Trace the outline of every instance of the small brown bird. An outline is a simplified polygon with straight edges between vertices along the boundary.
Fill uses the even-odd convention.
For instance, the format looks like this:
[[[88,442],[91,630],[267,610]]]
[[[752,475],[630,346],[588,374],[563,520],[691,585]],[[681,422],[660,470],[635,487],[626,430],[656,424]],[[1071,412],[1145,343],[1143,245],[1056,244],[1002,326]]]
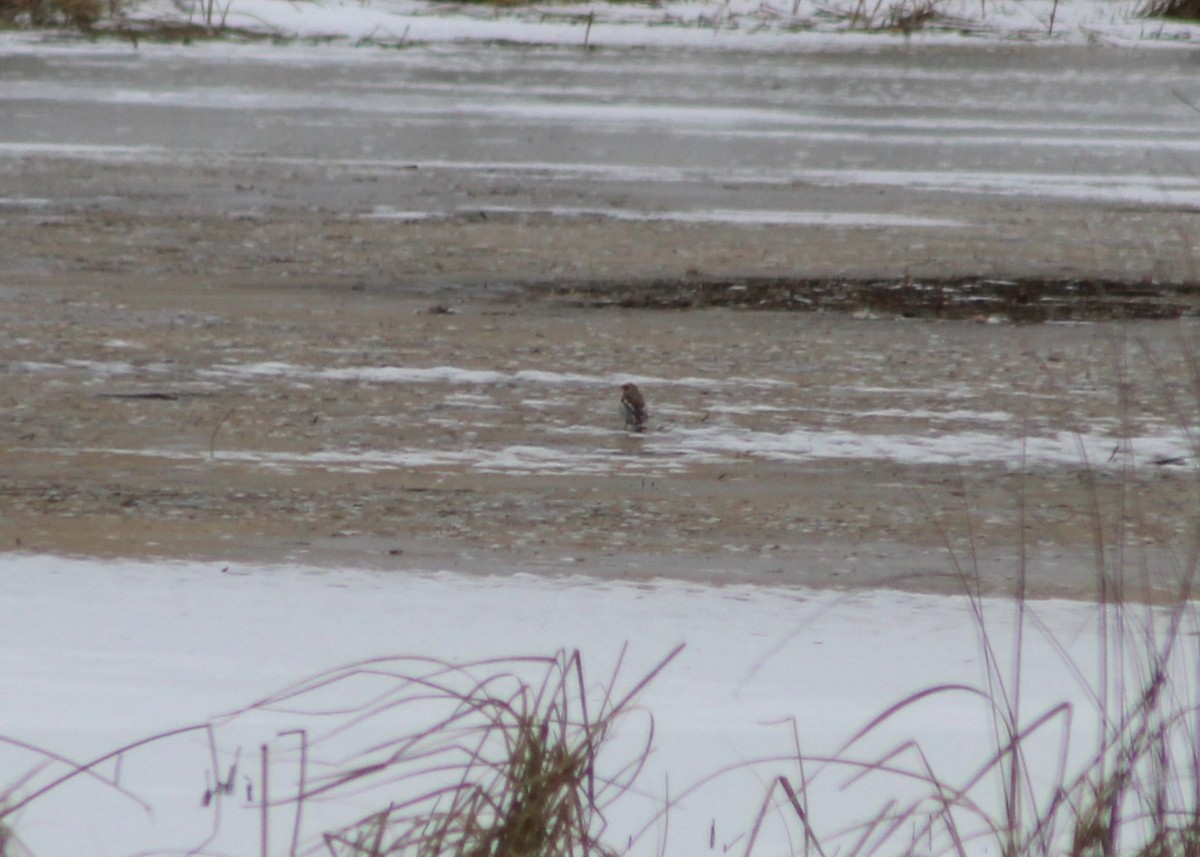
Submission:
[[[636,385],[632,383],[624,383],[622,387],[621,409],[624,419],[624,425],[626,429],[632,428],[634,432],[641,432],[645,430],[647,417],[647,412],[644,397]]]

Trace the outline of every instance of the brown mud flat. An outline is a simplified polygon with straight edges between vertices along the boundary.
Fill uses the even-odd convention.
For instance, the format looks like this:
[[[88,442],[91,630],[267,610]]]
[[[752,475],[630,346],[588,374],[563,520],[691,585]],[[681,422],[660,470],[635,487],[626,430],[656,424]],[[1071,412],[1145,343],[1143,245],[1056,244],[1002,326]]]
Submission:
[[[1067,207],[995,205],[982,226],[915,235],[911,230],[753,227],[520,217],[389,223],[346,216],[330,183],[329,211],[297,208],[231,218],[245,178],[236,164],[183,172],[25,160],[8,177],[55,203],[0,211],[0,549],[237,563],[279,561],[505,574],[522,571],[642,580],[662,575],[701,581],[959,591],[977,572],[984,590],[1010,591],[1025,561],[1033,594],[1089,596],[1120,570],[1131,588],[1164,584],[1184,565],[1196,533],[1197,479],[1190,459],[1122,467],[1121,439],[1200,425],[1195,356],[1200,333],[1190,247],[1174,246],[1180,212],[1089,213]],[[1020,460],[897,459],[888,444],[930,447],[981,434],[1006,440],[1096,434],[1113,439],[1096,459],[1022,468]],[[651,408],[651,430],[635,436],[621,430],[618,380],[637,376]],[[466,383],[460,373],[403,382],[374,378],[369,371],[439,367],[498,374],[499,380]],[[842,438],[878,438],[879,451],[839,456],[815,447]],[[711,452],[680,447],[713,430],[749,440]],[[784,456],[762,447],[792,436],[813,439]],[[1126,552],[1096,554],[1097,540]],[[542,384],[537,372],[567,379]]]
[[[1197,321],[1030,325],[713,307],[681,312],[578,308],[573,298],[513,289],[487,298],[447,290],[406,297],[376,290],[193,283],[180,278],[169,291],[136,282],[5,289],[0,346],[0,544],[6,550],[203,560],[217,568],[253,561],[506,574],[519,571],[639,580],[662,576],[717,583],[901,588],[954,593],[977,574],[985,591],[1011,591],[1024,560],[1034,595],[1091,596],[1099,589],[1098,564],[1136,590],[1168,583],[1195,537],[1196,476],[1187,460],[1120,468],[1120,432],[1147,433],[1197,418],[1193,371]],[[1022,468],[1019,461],[895,460],[888,455],[772,455],[769,450],[680,451],[678,439],[715,429],[768,441],[801,431],[814,438],[875,437],[881,445],[928,443],[985,430],[1003,439],[1097,430],[1114,433],[1103,460]],[[651,405],[651,430],[636,436],[620,429],[617,380],[637,376]],[[443,367],[501,375],[476,383],[449,376],[410,382],[371,378],[391,367]],[[1126,550],[1120,573],[1094,551],[1096,535]],[[586,379],[545,384],[533,372]]]
[[[614,306],[629,309],[694,309],[720,307],[758,310],[869,313],[898,317],[970,320],[1003,320],[1021,323],[1080,321],[1163,320],[1200,316],[1200,284],[1161,284],[1088,279],[902,278],[897,280],[828,278],[811,279],[746,277],[704,281],[656,280],[636,282],[549,283],[530,287],[534,291],[576,298],[581,306],[599,308]]]

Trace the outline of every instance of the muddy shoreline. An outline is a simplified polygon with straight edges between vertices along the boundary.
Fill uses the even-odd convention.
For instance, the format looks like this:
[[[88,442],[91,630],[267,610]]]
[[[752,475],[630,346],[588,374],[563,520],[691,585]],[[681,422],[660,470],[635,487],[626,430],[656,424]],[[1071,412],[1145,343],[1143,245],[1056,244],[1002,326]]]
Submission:
[[[1033,594],[1085,597],[1097,592],[1096,532],[1147,557],[1145,572],[1130,559],[1127,584],[1162,583],[1195,535],[1196,478],[1190,461],[1144,462],[1132,470],[1094,461],[1022,468],[1019,461],[937,460],[938,438],[1053,438],[1083,431],[1112,434],[1157,432],[1197,418],[1193,360],[1200,300],[1184,250],[1141,240],[1148,229],[1171,237],[1179,212],[1142,211],[1101,247],[1063,228],[1118,217],[1065,206],[998,206],[988,229],[913,230],[615,222],[599,218],[473,217],[393,224],[307,208],[229,217],[241,166],[204,172],[210,184],[200,195],[172,195],[188,176],[154,185],[154,171],[108,165],[91,173],[29,158],[8,162],[15,183],[42,184],[43,204],[0,204],[0,508],[0,548],[103,556],[359,565],[380,568],[576,574],[638,580],[664,575],[700,581],[961,591],[963,572],[991,592],[1011,589],[1024,551]],[[619,378],[638,377],[652,408],[646,436],[623,433],[616,411]],[[899,461],[886,451],[892,443],[929,446],[929,460]],[[695,445],[717,429],[746,446],[705,452]],[[754,445],[802,436],[810,446],[779,456]],[[860,445],[843,457],[817,448],[842,436]],[[387,374],[448,367],[445,375],[398,381]],[[82,181],[96,204],[76,203]]]

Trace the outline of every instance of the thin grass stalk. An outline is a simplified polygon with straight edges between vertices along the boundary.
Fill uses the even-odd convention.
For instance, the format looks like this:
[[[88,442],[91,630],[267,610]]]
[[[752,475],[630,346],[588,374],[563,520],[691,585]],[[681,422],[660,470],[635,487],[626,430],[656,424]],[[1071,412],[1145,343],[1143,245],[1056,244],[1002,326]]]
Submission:
[[[299,736],[300,742],[299,780],[297,787],[297,795],[305,794],[308,760],[308,734],[306,729],[296,729],[282,732],[279,737]],[[302,815],[304,802],[300,800],[295,800],[295,807],[292,838],[289,850],[289,857],[296,857],[302,826]]]
[[[855,857],[859,855],[872,853],[873,849],[865,850],[868,843],[880,826],[888,816],[896,805],[895,800],[888,800],[879,812],[864,825],[860,836],[849,848],[847,854],[851,857]]]
[[[1005,712],[1005,728],[1011,739],[1014,730],[1022,721],[1021,695],[1022,697],[1028,568],[1027,546],[1024,534],[1026,530],[1026,508],[1025,483],[1022,479],[1018,493],[1017,503],[1019,534],[1018,540],[1017,580],[1015,598],[1013,641],[1014,651],[1010,681],[1012,700]],[[1022,751],[1019,744],[1009,758],[1009,769],[1007,777],[1006,818],[1009,830],[1018,831],[1023,827],[1021,792],[1022,773],[1024,769]],[[1023,440],[1020,450],[1020,472],[1027,473],[1026,444]],[[1010,842],[1008,848],[1010,857],[1016,857],[1016,842]]]
[[[0,816],[0,821],[18,812],[31,803],[79,776],[95,776],[108,787],[138,804],[147,811],[153,809],[147,803],[116,784],[95,774],[95,768],[109,761],[142,747],[165,741],[171,738],[200,731],[208,731],[212,728],[210,724],[198,724],[162,732],[127,744],[84,763],[75,763],[61,756],[20,741],[0,736],[0,743],[40,752],[47,758],[68,765],[70,770],[21,798],[5,806]]]
[[[815,848],[820,857],[826,857],[819,840],[809,822],[808,816],[789,781],[786,777],[780,776],[779,781],[788,799],[803,827],[805,838],[805,844],[806,850],[810,845]]]
[[[270,799],[269,760],[269,748],[268,744],[261,744],[261,778],[260,789],[261,793],[260,822],[260,831],[261,857],[269,857],[270,853],[269,844]]]
[[[987,697],[990,701],[1001,700],[1002,704],[991,719],[994,746],[1000,748],[1011,746],[1019,718],[1020,666],[1023,658],[1019,645],[1017,656],[1014,660],[1014,679],[1009,683],[1003,681],[999,658],[988,633],[982,591],[982,576],[975,547],[977,543],[969,511],[963,516],[966,529],[971,575],[967,575],[958,559],[949,534],[918,492],[918,499],[936,530],[951,559],[951,563],[964,587],[979,635],[984,662],[984,676],[987,687]],[[1021,768],[1015,755],[1011,760],[1004,793],[1006,829],[1018,830]],[[1023,640],[1024,616],[1024,597],[1017,600],[1016,640]],[[1018,594],[1024,595],[1027,566],[1021,537],[1022,550],[1018,575]],[[965,481],[959,469],[957,475],[960,494],[967,496]],[[1014,857],[1010,842],[1005,849],[1005,857]],[[1010,683],[1017,697],[1010,699]],[[1022,517],[1021,534],[1025,530]]]
[[[777,783],[773,780],[760,804],[759,810],[749,832],[748,840],[743,851],[743,857],[751,857],[763,824],[770,809],[773,796]]]
[[[1114,605],[1119,608],[1122,602],[1116,595],[1107,569],[1107,553],[1102,524],[1103,519],[1095,470],[1090,461],[1086,447],[1083,442],[1083,431],[1074,415],[1068,412],[1067,416],[1076,445],[1077,454],[1082,465],[1091,518],[1094,523],[1092,529],[1093,566],[1096,570],[1099,584],[1099,624],[1097,696],[1100,702],[1101,735],[1111,736],[1113,727],[1109,705],[1113,702],[1113,686],[1109,678],[1113,675],[1109,661],[1112,637],[1109,626],[1111,609]],[[1067,395],[1046,362],[1035,355],[1031,355],[1043,378],[1049,382],[1058,395]],[[1095,773],[1104,780],[1107,775],[1103,767],[1107,754],[1100,756],[1100,769]]]
[[[1024,482],[1018,500],[1019,550],[1011,668],[1002,668],[988,627],[970,517],[967,522],[970,563],[959,556],[937,517],[930,513],[966,592],[981,635],[985,678],[983,690],[966,689],[988,701],[997,742],[996,753],[960,788],[950,788],[937,776],[918,744],[906,741],[873,761],[862,763],[846,755],[853,745],[904,708],[960,688],[946,686],[915,693],[881,713],[829,758],[804,757],[795,736],[796,756],[803,761],[851,769],[850,785],[871,774],[909,777],[928,784],[932,808],[891,802],[870,821],[838,835],[855,837],[844,854],[855,857],[891,852],[903,824],[916,816],[925,819],[905,848],[913,849],[923,835],[948,837],[947,852],[962,854],[972,836],[992,835],[1001,853],[1013,857],[1200,857],[1200,707],[1194,661],[1185,676],[1173,675],[1180,657],[1200,658],[1200,649],[1185,636],[1183,622],[1196,620],[1189,600],[1200,560],[1200,527],[1191,539],[1185,556],[1170,554],[1172,602],[1166,614],[1148,609],[1144,622],[1130,606],[1131,585],[1142,580],[1147,598],[1156,592],[1151,568],[1144,556],[1139,563],[1129,540],[1136,535],[1135,520],[1146,514],[1137,489],[1137,458],[1131,443],[1134,408],[1125,341],[1115,341],[1121,415],[1116,493],[1104,492],[1075,415],[1070,417],[1083,470],[1098,596],[1096,674],[1090,681],[1040,620],[1028,599],[1027,506]],[[1068,774],[1068,754],[1074,708],[1063,702],[1026,724],[1023,702],[1027,628],[1041,629],[1091,699],[1100,722],[1094,756],[1076,775]],[[1044,798],[1032,775],[1031,736],[1055,725],[1061,727],[1053,789]],[[998,770],[1004,806],[997,817],[972,802],[970,793]],[[1190,344],[1184,351],[1200,404],[1200,360]],[[812,827],[806,808],[794,794],[791,805],[807,837]],[[974,834],[959,825],[963,813],[975,814],[987,830]],[[923,761],[920,772],[900,767],[910,752]],[[774,797],[771,792],[755,825],[755,836]],[[1044,375],[1061,395],[1057,380],[1039,360]],[[1186,409],[1175,407],[1185,428],[1191,425]],[[1196,449],[1193,430],[1186,428],[1189,443]]]

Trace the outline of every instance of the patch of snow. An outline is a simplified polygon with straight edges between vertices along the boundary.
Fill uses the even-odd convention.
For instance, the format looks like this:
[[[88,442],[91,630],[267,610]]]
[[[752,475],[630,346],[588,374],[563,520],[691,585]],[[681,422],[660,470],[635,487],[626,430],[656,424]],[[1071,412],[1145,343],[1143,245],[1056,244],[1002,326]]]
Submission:
[[[603,375],[555,372],[540,370],[522,370],[509,373],[492,370],[480,370],[449,366],[431,367],[410,367],[392,366],[315,369],[277,361],[243,364],[227,363],[199,373],[205,376],[252,378],[259,376],[281,376],[299,379],[317,379],[371,383],[397,383],[471,385],[527,384],[544,385],[617,386],[627,381],[650,385],[687,387],[705,389],[725,387],[740,388],[746,387],[763,388],[790,386],[789,382],[771,379],[685,377],[672,379],[637,374]]]
[[[126,146],[119,145],[85,144],[27,143],[0,142],[0,155],[19,157],[26,156],[81,158],[100,160],[140,161],[150,157],[157,157],[166,160],[174,160],[176,156],[168,150],[161,147],[136,145]]]
[[[348,662],[391,655],[431,657],[457,664],[508,655],[547,655],[562,647],[582,651],[589,693],[598,693],[621,661],[617,686],[627,690],[678,643],[687,647],[638,699],[642,712],[619,722],[613,746],[600,755],[604,772],[628,758],[654,717],[653,748],[638,791],[610,809],[606,841],[621,844],[646,823],[651,832],[634,843],[633,854],[685,857],[745,840],[771,777],[800,775],[793,757],[793,733],[808,754],[830,753],[888,705],[921,689],[951,683],[982,687],[983,669],[976,623],[966,599],[887,592],[852,593],[744,586],[710,587],[677,582],[605,583],[581,577],[550,579],[501,570],[494,577],[469,577],[441,572],[322,570],[302,566],[98,561],[0,553],[0,599],[5,605],[5,645],[0,651],[0,720],[5,735],[81,762],[160,731],[213,719],[212,743],[201,733],[128,752],[96,769],[106,777],[119,772],[123,795],[92,778],[78,778],[25,808],[16,820],[17,833],[37,857],[112,857],[193,849],[212,831],[215,808],[200,805],[205,787],[239,761],[235,793],[221,800],[217,836],[204,853],[257,854],[260,810],[246,795],[261,796],[260,746],[270,746],[271,796],[281,799],[296,787],[298,737],[291,730],[308,730],[310,777],[345,768],[355,751],[423,725],[415,707],[352,724],[350,712],[330,717],[311,713],[321,696],[288,707],[223,717],[286,685]],[[1027,604],[1032,630],[1027,634],[1021,705],[1030,719],[1062,701],[1075,705],[1067,760],[1072,765],[1089,755],[1097,720],[1086,689],[1098,674],[1098,610],[1085,604],[1050,601]],[[940,776],[960,783],[989,757],[992,745],[985,706],[968,694],[942,694],[895,717],[864,742],[857,754],[864,759],[915,738]],[[870,775],[847,787],[847,771],[814,765],[807,771],[810,815],[823,833],[866,820],[895,793],[896,782]],[[319,848],[321,831],[404,797],[401,785],[307,802],[300,827],[305,847]],[[994,650],[1004,659],[1012,654],[1012,609],[1000,600],[981,604]],[[1,789],[44,759],[7,744],[0,748]],[[289,842],[295,817],[283,804],[270,813],[270,841],[280,850]],[[1058,747],[1028,757],[1049,760],[1034,776],[1052,776]],[[653,819],[668,794],[678,800],[667,824]],[[26,791],[65,770],[52,764],[23,787]],[[735,770],[688,794],[684,791],[727,765]],[[762,845],[768,854],[787,846],[768,835]],[[1182,660],[1194,658],[1194,647],[1179,646]],[[1139,635],[1154,625],[1138,615]],[[1180,675],[1195,674],[1190,662],[1180,664]]]
[[[483,473],[498,472],[550,475],[628,473],[651,475],[682,471],[689,465],[731,460],[744,456],[776,461],[877,460],[909,465],[934,465],[988,463],[1013,467],[1078,467],[1085,463],[1095,469],[1146,467],[1166,461],[1193,468],[1199,463],[1187,432],[1164,429],[1159,433],[1126,438],[1100,433],[1078,435],[1064,431],[1026,437],[985,431],[946,431],[917,435],[900,431],[884,434],[831,429],[798,429],[782,432],[755,431],[731,424],[694,428],[671,427],[638,437],[644,443],[638,456],[624,455],[602,442],[569,447],[528,443],[498,447],[414,448],[366,450],[328,449],[305,453],[256,450],[221,450],[211,454],[204,450],[140,449],[89,449],[85,452],[221,464],[233,462],[292,472],[298,468],[318,468],[356,473],[418,468],[469,468]],[[545,433],[553,437],[600,438],[616,436],[613,430],[603,431],[586,427],[552,428]]]
[[[1085,461],[1093,468],[1144,466],[1158,461],[1178,459],[1197,464],[1192,439],[1185,431],[1164,429],[1161,434],[1124,438],[1100,434],[1077,435],[1063,431],[1044,436],[1023,437],[979,431],[933,433],[921,436],[900,433],[874,434],[835,430],[798,429],[779,433],[756,431],[724,426],[693,429],[676,429],[654,447],[662,451],[686,454],[697,451],[718,455],[749,455],[767,459],[794,461],[813,459],[879,459],[905,464],[997,463],[1013,466],[1078,466]]]
[[[158,448],[136,449],[95,448],[82,449],[80,453],[102,453],[106,455],[151,458],[180,462],[220,464],[230,462],[290,473],[304,467],[351,473],[366,473],[417,468],[444,469],[469,468],[481,473],[568,475],[625,473],[655,475],[681,471],[695,460],[709,460],[714,457],[699,449],[686,458],[675,456],[627,456],[605,449],[584,449],[518,444],[492,448],[410,448],[390,450],[324,450],[306,453],[253,450],[218,450],[211,454],[207,451]],[[612,437],[614,429],[594,434]],[[591,433],[570,431],[571,436],[586,436]]]
[[[555,207],[543,208],[489,207],[475,210],[487,213],[547,214],[559,217],[597,217],[638,222],[724,223],[746,225],[800,225],[902,227],[921,228],[952,228],[965,226],[964,221],[862,212],[842,213],[811,211],[754,210],[750,209],[709,209],[665,211],[647,211],[629,208],[583,208]]]
[[[648,4],[573,3],[553,6],[436,5],[415,0],[327,1],[289,4],[282,0],[236,0],[221,11],[220,20],[230,26],[302,38],[339,37],[352,43],[393,45],[467,41],[543,45],[589,45],[595,47],[679,47],[737,50],[828,50],[831,44],[858,47],[889,42],[936,44],[1019,39],[1054,43],[1188,45],[1197,40],[1197,27],[1186,23],[1140,18],[1142,3],[1137,0],[999,0],[985,4],[964,0],[945,0],[935,5],[945,23],[906,33],[865,33],[856,29],[866,11],[852,0],[799,0],[778,4],[749,0],[710,0]],[[150,0],[135,7],[133,18],[199,20],[199,7],[162,0]]]
[[[941,411],[924,408],[883,408],[881,409],[854,411],[853,415],[857,417],[874,418],[885,418],[899,420],[925,420],[946,422],[953,421],[994,423],[1000,425],[1012,425],[1015,418],[1013,414],[1003,411],[989,411],[985,412],[962,409]],[[842,411],[828,411],[832,413],[846,413]]]
[[[857,170],[851,171],[815,170],[804,173],[804,178],[818,185],[835,186],[860,185],[911,188],[944,191],[970,191],[1001,195],[1036,195],[1088,201],[1120,202],[1200,208],[1200,177],[1193,175],[1134,175],[1017,173]]]

